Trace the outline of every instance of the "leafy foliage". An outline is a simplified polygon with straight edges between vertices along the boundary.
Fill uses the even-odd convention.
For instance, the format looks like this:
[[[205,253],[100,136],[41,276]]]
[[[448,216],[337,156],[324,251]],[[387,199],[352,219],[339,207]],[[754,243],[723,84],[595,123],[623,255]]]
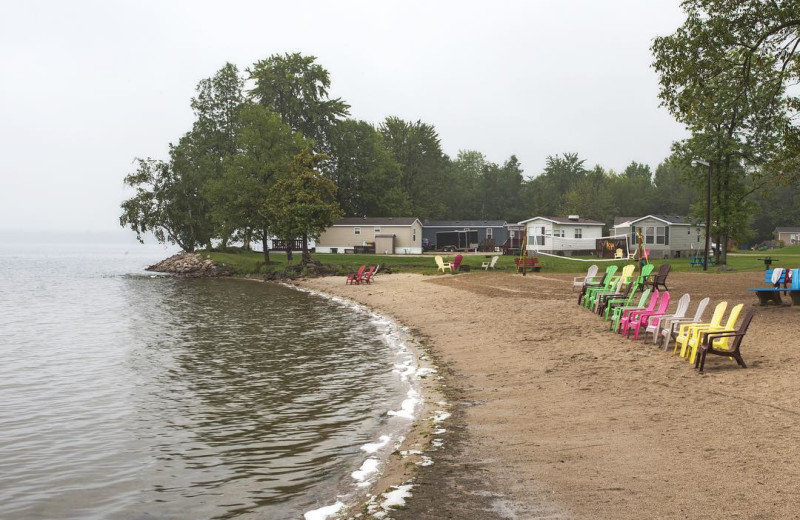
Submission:
[[[303,237],[303,261],[307,262],[310,258],[308,247],[308,238],[318,239],[322,232],[343,215],[335,197],[336,186],[331,180],[324,177],[316,168],[323,157],[312,155],[307,147],[293,157],[289,165],[289,174],[277,180],[272,188],[272,195],[261,211],[272,225],[271,230],[278,236],[290,238]]]
[[[339,98],[329,99],[330,80],[328,71],[315,62],[316,58],[312,56],[304,56],[299,53],[287,53],[283,55],[273,55],[266,59],[258,61],[248,70],[251,80],[255,80],[255,87],[249,92],[255,101],[280,115],[281,119],[295,132],[300,132],[314,143],[315,150],[327,152],[329,148],[329,131],[339,119],[347,115],[349,106]]]

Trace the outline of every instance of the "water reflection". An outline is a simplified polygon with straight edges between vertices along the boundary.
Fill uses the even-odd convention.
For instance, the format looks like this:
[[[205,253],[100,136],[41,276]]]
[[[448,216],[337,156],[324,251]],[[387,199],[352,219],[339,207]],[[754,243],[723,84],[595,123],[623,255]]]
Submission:
[[[152,500],[163,500],[175,514],[198,508],[197,515],[227,518],[273,506],[276,511],[300,513],[311,502],[305,493],[317,486],[334,489],[333,476],[346,476],[352,468],[352,458],[342,458],[342,452],[357,456],[360,445],[374,438],[375,429],[395,400],[399,389],[391,386],[389,351],[366,318],[354,319],[353,312],[312,295],[283,288],[243,281],[197,281],[163,280],[164,289],[135,322],[133,335],[145,339],[131,356],[132,365],[142,378],[136,390],[138,439],[151,439],[156,461],[149,470],[147,479],[152,482]],[[155,510],[163,515],[163,503]],[[153,328],[154,319],[162,324]]]
[[[391,372],[392,351],[376,334],[376,328],[365,317],[319,297],[272,285],[230,280],[181,280],[122,275],[152,261],[120,253],[58,255],[48,249],[36,255],[5,255],[0,295],[4,362],[0,367],[0,519],[292,518],[333,498],[363,457],[358,446],[376,439],[387,410],[397,406],[403,394]]]

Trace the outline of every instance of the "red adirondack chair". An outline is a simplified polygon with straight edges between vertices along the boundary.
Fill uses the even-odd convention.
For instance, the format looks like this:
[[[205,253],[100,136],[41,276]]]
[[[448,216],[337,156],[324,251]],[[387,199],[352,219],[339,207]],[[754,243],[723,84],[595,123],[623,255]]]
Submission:
[[[460,254],[459,254],[455,256],[454,260],[451,264],[451,267],[452,271],[458,271],[463,258],[464,257]]]
[[[358,284],[361,282],[364,271],[366,269],[366,265],[361,265],[357,272],[349,273],[346,280],[346,284]]]
[[[374,265],[373,264],[368,271],[364,273],[359,283],[367,283],[367,284],[371,283],[371,280],[374,275],[377,271],[378,266]]]

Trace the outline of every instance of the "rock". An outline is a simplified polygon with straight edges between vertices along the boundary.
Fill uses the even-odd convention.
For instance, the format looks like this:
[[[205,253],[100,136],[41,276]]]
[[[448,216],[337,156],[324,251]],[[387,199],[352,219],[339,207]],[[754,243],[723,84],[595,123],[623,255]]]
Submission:
[[[218,265],[211,260],[196,253],[187,253],[183,252],[172,256],[154,265],[147,267],[146,270],[155,272],[170,273],[186,277],[206,277],[229,276],[233,273],[229,269]]]

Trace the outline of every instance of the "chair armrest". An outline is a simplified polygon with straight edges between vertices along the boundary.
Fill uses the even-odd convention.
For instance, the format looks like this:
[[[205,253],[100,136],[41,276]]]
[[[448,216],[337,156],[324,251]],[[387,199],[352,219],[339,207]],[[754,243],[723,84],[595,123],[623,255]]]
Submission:
[[[734,330],[726,330],[722,331],[702,332],[701,335],[701,344],[708,344],[712,341],[722,338],[727,337],[734,337],[739,336],[744,334]]]

